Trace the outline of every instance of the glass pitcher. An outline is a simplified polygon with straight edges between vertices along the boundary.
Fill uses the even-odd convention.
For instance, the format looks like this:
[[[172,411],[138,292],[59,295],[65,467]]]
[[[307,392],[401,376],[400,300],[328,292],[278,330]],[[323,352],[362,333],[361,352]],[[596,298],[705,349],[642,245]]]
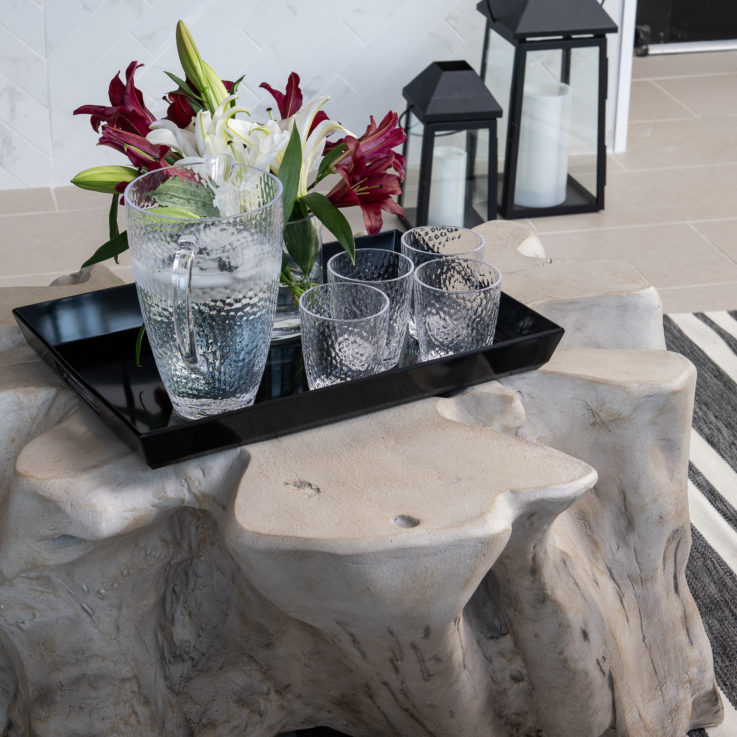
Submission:
[[[196,418],[245,407],[253,402],[265,367],[276,304],[281,264],[282,220],[282,185],[271,173],[250,167],[236,165],[226,157],[216,157],[198,164],[169,167],[147,173],[130,182],[125,191],[128,236],[132,265],[147,335],[158,370],[176,413],[186,418]]]

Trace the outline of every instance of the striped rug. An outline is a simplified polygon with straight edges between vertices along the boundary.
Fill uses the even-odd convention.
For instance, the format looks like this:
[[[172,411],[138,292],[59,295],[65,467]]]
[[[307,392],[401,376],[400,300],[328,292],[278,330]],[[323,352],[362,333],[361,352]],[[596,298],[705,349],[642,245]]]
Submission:
[[[698,369],[690,455],[688,493],[693,536],[693,545],[687,568],[687,578],[712,645],[716,675],[725,708],[725,722],[718,727],[690,732],[693,737],[737,737],[737,311],[666,315],[664,319],[667,348],[688,357]]]

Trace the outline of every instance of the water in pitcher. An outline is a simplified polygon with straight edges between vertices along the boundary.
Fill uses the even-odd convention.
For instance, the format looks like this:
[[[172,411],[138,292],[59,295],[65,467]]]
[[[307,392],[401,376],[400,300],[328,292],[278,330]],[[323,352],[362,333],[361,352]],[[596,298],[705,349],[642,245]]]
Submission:
[[[269,340],[278,285],[257,266],[247,271],[198,273],[195,265],[191,285],[191,314],[201,370],[194,370],[185,364],[176,342],[173,319],[171,271],[148,271],[134,262],[133,267],[148,336],[159,369],[176,411],[184,417],[194,418],[239,408],[253,403],[268,354],[262,348]]]

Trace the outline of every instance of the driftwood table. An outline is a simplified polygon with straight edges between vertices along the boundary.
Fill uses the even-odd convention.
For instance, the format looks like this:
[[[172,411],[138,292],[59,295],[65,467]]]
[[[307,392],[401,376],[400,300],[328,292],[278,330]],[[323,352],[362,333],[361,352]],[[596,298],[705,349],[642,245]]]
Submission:
[[[271,737],[281,731],[323,724],[357,737],[683,737],[687,729],[719,723],[722,709],[713,676],[710,647],[683,574],[691,543],[685,487],[695,370],[683,357],[664,351],[659,297],[637,272],[619,262],[548,262],[538,242],[518,223],[485,224],[487,258],[502,268],[505,290],[568,329],[554,358],[541,369],[470,389],[451,398],[429,399],[325,427],[151,471],[33,354],[13,327],[0,328],[0,491],[3,500],[0,539],[0,694],[5,736],[90,737],[125,735]]]

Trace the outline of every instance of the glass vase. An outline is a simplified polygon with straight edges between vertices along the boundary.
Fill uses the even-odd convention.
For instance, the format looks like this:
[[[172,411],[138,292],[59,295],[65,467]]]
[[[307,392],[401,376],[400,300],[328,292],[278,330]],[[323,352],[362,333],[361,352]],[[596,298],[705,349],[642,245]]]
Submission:
[[[271,336],[271,341],[282,341],[291,339],[300,335],[300,319],[298,303],[299,295],[311,286],[323,282],[322,257],[322,233],[321,222],[313,215],[284,223],[283,246],[283,255],[294,289],[280,282],[275,318]],[[306,276],[289,253],[301,253],[303,263],[312,263],[310,273]]]

